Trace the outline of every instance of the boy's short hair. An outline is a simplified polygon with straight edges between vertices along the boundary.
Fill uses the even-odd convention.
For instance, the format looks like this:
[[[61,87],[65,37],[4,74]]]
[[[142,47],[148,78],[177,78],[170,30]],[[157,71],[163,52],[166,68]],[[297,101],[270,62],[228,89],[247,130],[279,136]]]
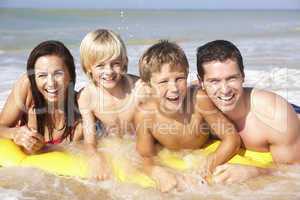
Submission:
[[[159,72],[164,64],[169,64],[171,68],[171,70],[175,70],[179,69],[183,71],[187,74],[188,74],[188,70],[189,66],[187,58],[184,52],[177,44],[170,42],[166,40],[161,40],[146,50],[142,56],[139,61],[139,66],[140,78],[145,82],[150,82],[151,77],[153,72]]]
[[[125,45],[123,41],[118,34],[110,30],[102,29],[98,29],[87,34],[82,41],[80,47],[80,52],[81,64],[84,71],[86,73],[90,72],[91,67],[96,64],[105,61],[109,59],[120,58],[122,62],[124,71],[127,71],[127,54]]]
[[[242,56],[238,48],[232,43],[228,41],[224,40],[217,40],[206,43],[202,46],[198,47],[197,52],[197,68],[198,74],[202,80],[204,77],[204,71],[203,64],[208,62],[217,61],[223,62],[229,59],[236,61],[241,72],[243,77],[244,77],[244,68]]]

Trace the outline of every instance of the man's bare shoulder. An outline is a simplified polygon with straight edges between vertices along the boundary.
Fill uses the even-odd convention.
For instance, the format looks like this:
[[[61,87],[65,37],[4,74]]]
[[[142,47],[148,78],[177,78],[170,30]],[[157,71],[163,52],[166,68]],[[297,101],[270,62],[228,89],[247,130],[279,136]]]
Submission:
[[[294,132],[296,127],[299,127],[299,122],[296,114],[291,106],[287,101],[287,100],[280,96],[272,92],[267,91],[263,90],[253,89],[251,92],[251,113],[255,114],[256,117],[262,122],[266,124],[278,133],[290,133]]]
[[[285,117],[288,112],[292,111],[291,107],[287,100],[273,92],[264,90],[257,89],[253,89],[249,92],[251,92],[250,97],[250,101],[251,111],[254,112],[262,117],[266,117],[268,118],[277,116],[278,117]]]
[[[251,110],[258,114],[263,115],[261,116],[267,115],[265,116],[270,116],[274,115],[275,108],[277,99],[279,100],[281,97],[278,95],[272,92],[264,90],[254,88],[250,91],[250,102]]]

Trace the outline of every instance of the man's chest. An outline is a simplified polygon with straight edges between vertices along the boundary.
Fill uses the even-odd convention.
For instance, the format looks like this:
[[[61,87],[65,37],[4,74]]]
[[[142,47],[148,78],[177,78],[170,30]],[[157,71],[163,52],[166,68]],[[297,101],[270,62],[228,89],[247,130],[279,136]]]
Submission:
[[[238,132],[242,140],[242,142],[245,148],[248,149],[256,151],[269,151],[269,144],[267,138],[268,138],[267,134],[271,131],[269,126],[261,121],[257,118],[254,116],[249,116],[245,121],[243,125],[239,124],[238,125]]]

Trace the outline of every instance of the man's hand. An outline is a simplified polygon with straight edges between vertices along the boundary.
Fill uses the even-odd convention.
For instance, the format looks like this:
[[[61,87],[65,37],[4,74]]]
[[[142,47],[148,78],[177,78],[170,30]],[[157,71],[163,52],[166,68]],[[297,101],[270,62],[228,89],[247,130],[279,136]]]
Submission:
[[[157,166],[156,166],[154,167],[153,167],[151,175],[152,177],[156,182],[158,187],[161,192],[167,192],[171,190],[177,186],[177,182],[176,177],[175,175],[169,172],[165,169],[161,167]]]
[[[240,183],[245,181],[251,178],[257,177],[258,175],[265,174],[271,172],[271,169],[267,169],[250,166],[241,165],[237,164],[225,164],[217,167],[213,174],[213,182],[216,183],[229,184],[236,183]]]
[[[38,151],[45,145],[44,141],[44,137],[37,132],[36,130],[30,129],[26,126],[22,126],[22,128],[21,126],[15,135],[14,135],[13,139],[14,143],[24,148],[24,149],[27,153],[32,154]]]

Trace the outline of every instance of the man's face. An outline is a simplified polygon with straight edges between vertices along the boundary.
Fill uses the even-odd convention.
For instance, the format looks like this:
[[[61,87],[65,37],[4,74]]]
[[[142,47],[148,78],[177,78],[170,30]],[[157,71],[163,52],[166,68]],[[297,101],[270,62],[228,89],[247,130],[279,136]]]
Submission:
[[[187,93],[187,77],[186,73],[182,70],[177,70],[171,71],[171,68],[169,64],[165,64],[161,67],[161,71],[153,73],[151,79],[151,85],[155,91],[156,96],[158,97],[158,101],[161,109],[165,112],[171,113],[175,113],[179,111],[182,107],[182,105]]]
[[[244,80],[244,78],[240,70],[236,61],[228,59],[224,62],[216,61],[208,62],[203,64],[204,72],[204,77],[202,81],[203,87],[206,91],[208,95],[217,107],[223,112],[228,112],[233,110],[237,105],[241,98],[243,93],[243,89],[242,85]]]

